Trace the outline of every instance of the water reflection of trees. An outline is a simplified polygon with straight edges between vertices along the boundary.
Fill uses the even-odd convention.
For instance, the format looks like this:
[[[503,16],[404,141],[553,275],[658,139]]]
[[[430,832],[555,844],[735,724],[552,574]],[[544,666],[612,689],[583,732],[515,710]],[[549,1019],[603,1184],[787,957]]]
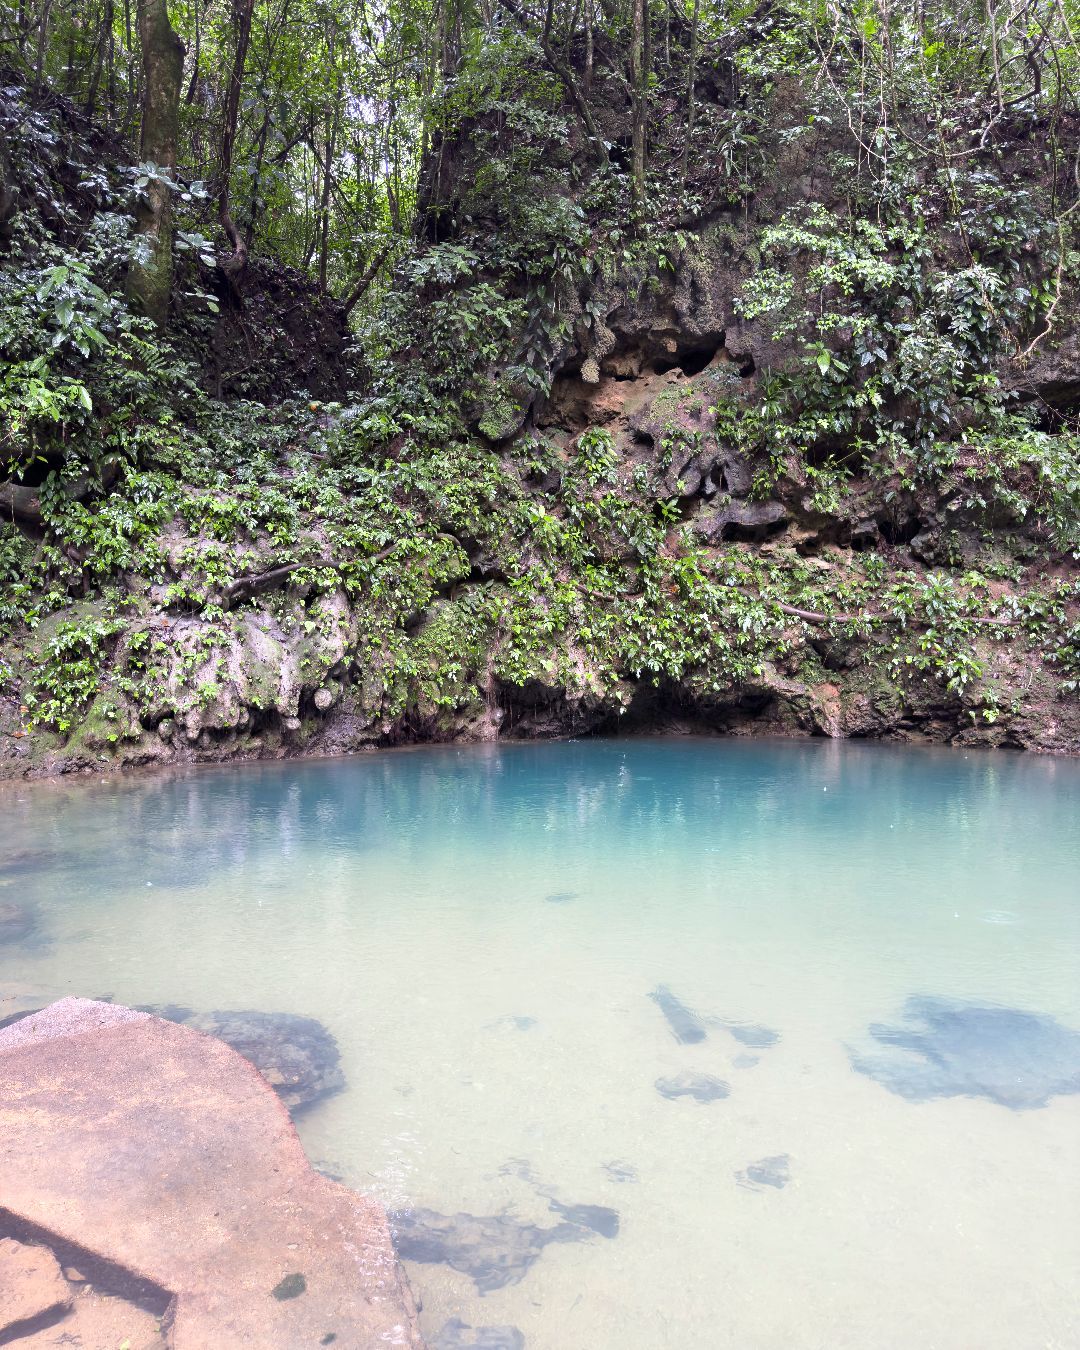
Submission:
[[[778,744],[688,740],[424,749],[327,761],[278,763],[9,790],[0,802],[7,841],[0,860],[36,857],[29,870],[43,880],[59,871],[85,885],[129,876],[173,887],[200,886],[225,869],[292,867],[300,857],[401,855],[450,865],[455,858],[484,849],[549,853],[567,863],[600,847],[649,854],[675,847],[721,854],[772,839],[804,844],[820,864],[858,843],[860,830],[886,822],[905,839],[943,830],[988,848],[1000,846],[1002,829],[1072,830],[1080,784],[1078,766],[1045,760],[902,751],[846,744]]]

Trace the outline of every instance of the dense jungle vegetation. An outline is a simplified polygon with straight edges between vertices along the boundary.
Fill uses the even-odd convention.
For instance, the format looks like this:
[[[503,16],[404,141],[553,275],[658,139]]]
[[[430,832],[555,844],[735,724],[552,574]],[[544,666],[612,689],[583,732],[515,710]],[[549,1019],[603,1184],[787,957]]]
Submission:
[[[719,726],[1080,749],[1080,318],[1079,314],[1080,64],[1073,0],[516,0],[0,0],[0,763],[8,774],[151,761],[346,749],[394,740],[700,723]]]

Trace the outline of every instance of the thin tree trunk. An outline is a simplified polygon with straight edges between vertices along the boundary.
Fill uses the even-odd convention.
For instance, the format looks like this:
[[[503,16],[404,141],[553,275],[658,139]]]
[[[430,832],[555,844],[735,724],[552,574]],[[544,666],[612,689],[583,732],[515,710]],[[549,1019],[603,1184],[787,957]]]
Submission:
[[[123,123],[126,135],[134,130],[136,108],[141,102],[141,63],[129,68],[126,104]],[[125,47],[129,53],[135,50],[135,36],[132,26],[131,0],[124,0]]]
[[[97,39],[91,52],[90,61],[90,79],[83,106],[89,116],[93,113],[97,98],[98,91],[104,73],[106,57],[107,29],[105,21],[108,7],[107,3],[103,8],[102,18]]]
[[[325,163],[320,204],[318,273],[320,290],[325,292],[327,287],[327,277],[330,222],[330,201],[332,182],[331,174],[339,117],[340,103],[338,99],[335,103],[335,113],[329,127],[325,147]]]
[[[580,118],[592,142],[597,159],[603,166],[610,162],[606,145],[584,97],[580,86],[570,66],[560,58],[552,46],[541,35],[540,40],[542,51],[551,70],[556,74],[571,97]],[[500,6],[516,20],[523,31],[528,31],[527,22],[514,0],[498,0]],[[644,0],[635,0],[636,4]]]
[[[242,86],[251,30],[254,0],[237,0],[234,10],[236,33],[236,45],[223,118],[219,170],[219,192],[218,197],[219,219],[234,251],[221,265],[231,284],[235,287],[247,263],[248,252],[246,242],[236,226],[231,213],[230,200],[230,181]]]
[[[36,90],[40,91],[47,48],[47,40],[53,0],[44,0],[39,27],[35,67],[34,85]]]
[[[648,65],[647,25],[648,21],[647,0],[632,0],[632,24],[630,66],[630,81],[633,103],[632,142],[632,185],[634,214],[640,217],[644,207],[647,126],[646,128]]]
[[[71,24],[68,35],[68,50],[65,65],[65,92],[68,97],[74,97],[77,66],[76,55],[76,45],[78,32],[75,26]]]
[[[140,154],[143,161],[153,165],[160,176],[171,179],[175,174],[179,121],[179,107],[184,55],[184,46],[170,24],[166,0],[137,0],[136,15],[141,55],[143,89]],[[172,254],[171,187],[155,176],[140,196],[137,212],[138,251],[128,271],[127,293],[160,328],[167,322],[172,281]]]
[[[584,16],[585,20],[585,63],[582,80],[583,93],[588,96],[591,92],[593,78],[594,60],[593,0],[585,0]]]
[[[249,253],[253,246],[259,210],[259,194],[261,187],[261,177],[265,161],[266,145],[270,124],[270,112],[268,103],[264,108],[264,116],[257,139],[255,164],[252,179],[252,198],[248,224],[245,234],[246,243]]]
[[[201,6],[198,0],[193,4],[194,24],[194,39],[193,62],[185,100],[189,105],[194,102],[200,71],[201,37]]]
[[[25,61],[26,47],[30,29],[30,16],[26,0],[19,0],[16,18],[17,44],[20,58]]]
[[[19,189],[7,181],[10,173],[10,168],[4,143],[0,139],[0,240],[6,239],[11,232],[19,202]]]
[[[116,111],[115,34],[114,30],[115,20],[115,11],[114,0],[107,0],[106,7],[106,106],[109,123],[115,123]]]
[[[681,181],[685,186],[687,175],[695,115],[695,89],[698,47],[700,0],[694,0],[691,34],[690,57],[687,81],[687,123],[681,161]]]
[[[388,243],[380,247],[350,293],[343,302],[345,314],[349,314],[371,285],[389,254],[392,246]]]

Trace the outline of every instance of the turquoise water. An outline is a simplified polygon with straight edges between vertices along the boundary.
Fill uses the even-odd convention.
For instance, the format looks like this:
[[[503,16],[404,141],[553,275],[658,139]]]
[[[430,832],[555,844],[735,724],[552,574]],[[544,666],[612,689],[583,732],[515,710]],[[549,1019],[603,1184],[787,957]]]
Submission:
[[[1019,1350],[1080,1345],[1080,1003],[1080,763],[816,742],[802,744],[688,739],[433,749],[57,785],[11,786],[0,792],[0,902],[26,907],[37,930],[0,947],[0,1014],[66,993],[211,1009],[257,1009],[316,1017],[338,1041],[346,1087],[297,1118],[315,1163],[404,1213],[406,1263],[432,1344],[456,1345],[454,1325],[517,1327],[528,1350],[892,1350]],[[431,1239],[429,1212],[457,1217]]]

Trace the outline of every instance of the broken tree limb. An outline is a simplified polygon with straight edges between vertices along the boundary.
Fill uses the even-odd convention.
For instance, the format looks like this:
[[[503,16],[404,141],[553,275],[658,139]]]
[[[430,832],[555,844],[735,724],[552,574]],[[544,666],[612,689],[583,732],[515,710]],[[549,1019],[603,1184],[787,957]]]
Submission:
[[[330,559],[320,559],[284,564],[260,573],[239,577],[227,585],[222,592],[222,604],[227,610],[235,601],[245,599],[273,588],[297,571],[306,570],[334,570],[340,572],[353,563],[378,563],[391,555],[399,546],[402,541],[398,541],[373,555],[343,563]]]
[[[925,620],[912,616],[863,612],[851,614],[831,614],[799,608],[738,586],[730,587],[746,598],[774,606],[783,613],[816,625],[836,623],[906,623],[927,627],[934,626]],[[994,616],[958,616],[968,623],[1004,627],[1013,627],[1013,620]]]

